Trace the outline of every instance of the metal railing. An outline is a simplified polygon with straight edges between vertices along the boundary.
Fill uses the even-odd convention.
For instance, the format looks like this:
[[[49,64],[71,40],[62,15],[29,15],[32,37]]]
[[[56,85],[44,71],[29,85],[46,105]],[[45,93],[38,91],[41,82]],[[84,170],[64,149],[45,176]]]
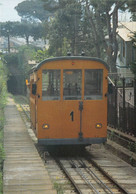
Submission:
[[[116,129],[128,134],[136,137],[136,80],[134,80],[133,85],[133,87],[129,88],[129,91],[125,83],[125,78],[122,78],[122,86],[120,87],[118,86],[117,81],[116,79],[113,85],[113,83],[112,82],[113,88],[112,94],[109,94],[108,99],[108,125]],[[132,99],[130,102],[130,98]]]

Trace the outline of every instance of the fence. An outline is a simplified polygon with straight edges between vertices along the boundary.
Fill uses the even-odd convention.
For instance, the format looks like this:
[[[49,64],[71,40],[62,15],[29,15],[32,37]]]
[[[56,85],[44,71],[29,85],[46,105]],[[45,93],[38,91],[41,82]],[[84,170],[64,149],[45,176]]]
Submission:
[[[115,84],[113,87],[113,89],[112,94],[109,94],[108,99],[108,125],[119,130],[123,132],[131,135],[136,137],[136,80],[134,80],[133,85],[132,87],[126,87],[125,80],[123,77],[122,82],[122,86],[120,87],[118,86],[117,81],[118,80],[115,80]]]

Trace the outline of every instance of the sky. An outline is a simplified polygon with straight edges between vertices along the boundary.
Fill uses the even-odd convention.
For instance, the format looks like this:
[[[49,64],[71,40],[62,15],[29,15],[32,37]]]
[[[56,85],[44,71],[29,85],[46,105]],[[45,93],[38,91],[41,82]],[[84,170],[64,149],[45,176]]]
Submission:
[[[20,16],[18,16],[18,14],[16,10],[13,8],[16,6],[21,2],[25,0],[0,0],[0,22],[13,21],[20,21]],[[119,16],[120,16],[119,19],[120,20],[128,21],[129,19],[129,15],[131,14],[125,13],[120,13]]]
[[[20,21],[20,16],[19,18],[17,11],[13,8],[18,5],[18,3],[22,2],[23,1],[25,0],[0,0],[0,22],[13,21]]]

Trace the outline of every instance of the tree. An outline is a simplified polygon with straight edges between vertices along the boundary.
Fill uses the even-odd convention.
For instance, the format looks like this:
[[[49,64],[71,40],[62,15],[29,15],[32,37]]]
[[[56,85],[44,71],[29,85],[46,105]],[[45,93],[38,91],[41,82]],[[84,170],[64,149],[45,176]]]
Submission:
[[[26,22],[27,23],[21,22],[23,23],[19,23],[16,29],[17,29],[16,34],[16,35],[20,37],[24,37],[26,40],[26,44],[29,45],[29,39],[31,35],[32,37],[34,32],[33,31],[34,27],[33,29],[33,24],[28,23]]]
[[[8,50],[10,53],[10,37],[22,37],[26,39],[27,46],[29,43],[29,38],[30,36],[34,38],[34,40],[36,40],[43,37],[44,29],[43,25],[40,23],[36,24],[24,22],[3,22],[5,23],[0,23],[1,32],[1,36],[7,37],[8,39]]]
[[[45,11],[44,8],[44,3],[40,0],[31,0],[27,1],[24,1],[18,4],[15,8],[17,11],[19,15],[20,16],[22,17],[22,21],[28,21],[34,23],[36,20],[36,22],[39,21],[44,22],[42,21],[48,20],[48,19],[50,15],[49,11]]]
[[[130,11],[132,15],[131,14],[132,21],[136,21],[136,1],[132,0],[128,0],[127,2],[127,6],[129,7],[127,7],[129,11]]]
[[[18,22],[3,22],[5,23],[0,23],[0,26],[1,36],[7,37],[8,41],[8,51],[10,54],[10,37],[14,36],[15,34],[15,27],[17,23]]]
[[[49,22],[49,35],[50,45],[49,50],[56,55],[63,54],[63,44],[65,39],[66,44],[65,44],[67,48],[71,48],[72,52],[75,55],[80,53],[82,49],[87,51],[86,53],[89,55],[98,57],[104,59],[108,63],[110,67],[110,71],[116,71],[116,62],[118,50],[118,46],[116,37],[117,33],[118,21],[118,9],[125,9],[124,5],[126,5],[126,0],[102,0],[104,1],[96,0],[73,0],[75,1],[69,0],[62,0],[54,1],[54,5],[51,0],[43,0],[46,6],[45,8],[51,12],[53,12],[55,16]]]
[[[37,39],[42,38],[46,36],[46,34],[44,24],[40,23],[36,23],[38,24],[34,24],[32,25],[31,36],[32,36],[34,40],[39,40]]]
[[[36,52],[37,52],[37,48],[30,46],[25,45],[20,47],[18,53],[12,53],[4,54],[4,61],[6,62],[9,74],[8,87],[9,92],[13,93],[14,94],[25,94],[25,80],[31,68],[32,67],[28,65],[28,60],[32,60],[33,59]]]
[[[127,2],[124,0],[125,1],[114,0],[110,1],[106,0],[101,1],[97,0],[85,0],[84,3],[86,4],[84,4],[88,17],[90,25],[92,28],[92,30],[93,38],[97,54],[97,56],[106,60],[110,67],[110,71],[112,72],[116,71],[116,63],[118,48],[117,40],[116,37],[117,33],[116,33],[118,25],[118,10]],[[104,54],[102,51],[102,50],[106,53],[105,57]],[[105,25],[103,21],[107,21],[105,23]],[[107,59],[105,58],[106,56],[107,54]]]
[[[81,29],[79,28],[81,28],[80,24],[82,12],[81,9],[81,5],[79,1],[75,0],[61,0],[57,2],[54,4],[49,0],[44,0],[46,6],[45,7],[46,9],[52,11],[50,12],[55,12],[54,15],[54,17],[50,18],[49,23],[48,21],[49,31],[49,36],[48,34],[49,39],[49,43],[50,47],[49,48],[49,52],[51,55],[54,54],[58,56],[59,55],[66,55],[66,50],[68,51],[71,47],[71,52],[75,55],[77,55],[80,49],[79,46],[80,39],[81,33],[80,35]]]
[[[37,50],[37,51],[34,56],[34,58],[36,61],[38,63],[46,59],[47,58],[49,58],[48,50],[46,49],[44,50]]]
[[[83,49],[87,55],[92,56],[98,57],[104,59],[108,63],[110,67],[110,71],[116,71],[116,61],[118,49],[118,46],[116,38],[117,33],[118,21],[118,10],[127,8],[126,6],[129,1],[123,0],[102,0],[104,1],[96,0],[43,0],[42,5],[45,9],[44,13],[50,13],[42,25],[45,28],[42,35],[39,27],[35,26],[32,30],[30,25],[25,23],[19,32],[24,34],[28,44],[29,42],[29,36],[33,36],[35,39],[41,36],[49,39],[49,55],[58,56],[62,55],[66,55],[67,51],[70,49],[73,55],[78,55]],[[31,19],[38,18],[38,14],[39,13],[41,13],[38,7],[38,13],[34,6],[38,2],[42,2],[37,0],[30,0],[21,3],[17,7],[21,10],[18,10],[23,17],[30,21]],[[42,21],[45,19],[39,19]]]

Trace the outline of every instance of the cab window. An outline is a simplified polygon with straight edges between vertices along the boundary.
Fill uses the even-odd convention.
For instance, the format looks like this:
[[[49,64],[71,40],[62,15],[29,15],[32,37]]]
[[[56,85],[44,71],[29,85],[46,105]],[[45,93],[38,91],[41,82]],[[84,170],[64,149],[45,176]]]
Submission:
[[[85,72],[85,82],[84,97],[85,100],[97,100],[102,99],[103,94],[102,93],[103,89],[102,85],[103,87],[103,70],[101,69],[97,70],[99,69],[86,69]]]
[[[43,70],[42,73],[42,100],[59,100],[60,98],[60,73],[61,75],[60,70]]]
[[[80,100],[81,98],[81,94],[82,72],[81,70],[73,69],[75,70],[71,69],[73,70],[64,70],[63,75],[63,99],[66,100]]]

